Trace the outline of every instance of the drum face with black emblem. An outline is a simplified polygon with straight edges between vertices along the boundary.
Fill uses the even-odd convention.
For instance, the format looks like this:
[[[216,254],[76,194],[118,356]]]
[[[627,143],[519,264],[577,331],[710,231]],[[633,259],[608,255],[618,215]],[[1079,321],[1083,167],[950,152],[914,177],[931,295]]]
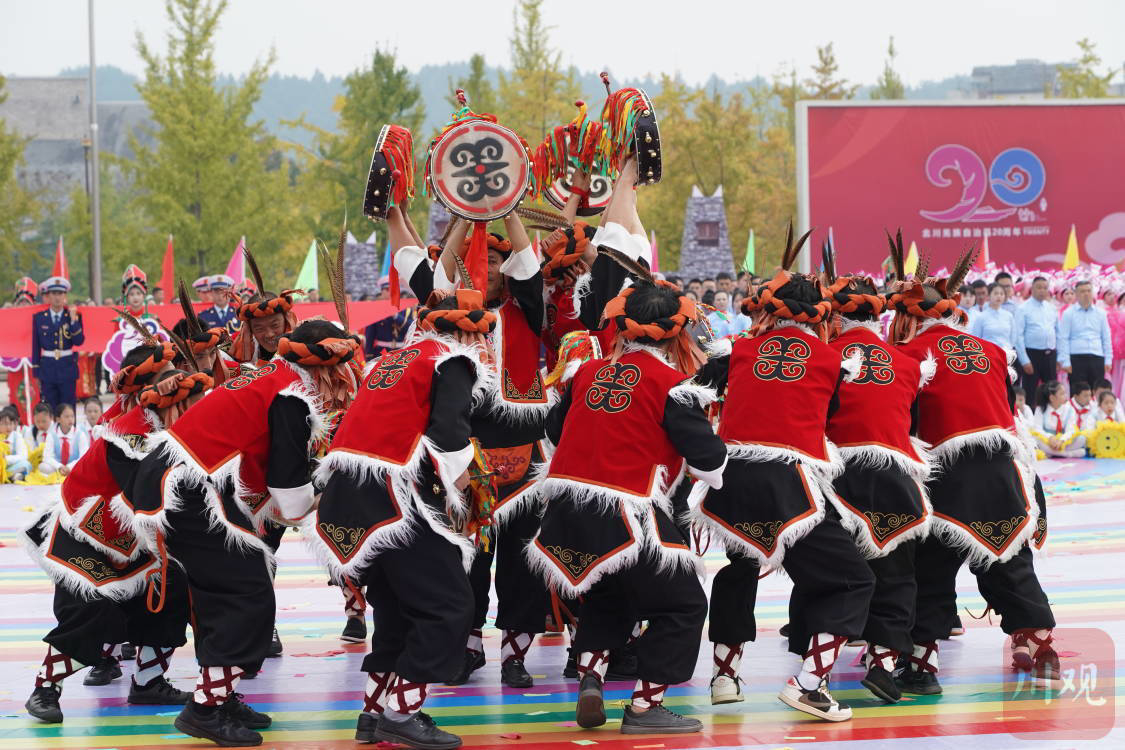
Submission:
[[[372,157],[364,199],[363,214],[374,221],[385,220],[390,206],[393,184],[393,176],[386,156],[382,151],[390,125],[383,125],[376,142]]]
[[[637,163],[639,179],[642,184],[654,184],[660,181],[662,174],[662,157],[659,130],[653,106],[647,94],[642,91],[645,107],[635,120],[634,137],[634,147],[637,157]]]
[[[587,205],[579,208],[577,212],[579,216],[593,216],[602,213],[608,204],[612,193],[612,186],[608,178],[602,175],[594,174],[590,176],[590,187]],[[560,210],[564,208],[571,193],[571,180],[577,167],[573,163],[568,166],[566,177],[557,179],[544,191],[543,196],[552,205]]]
[[[429,179],[433,197],[441,202],[452,214],[468,220],[485,222],[500,218],[512,212],[526,196],[530,182],[530,163],[525,146],[514,132],[505,127],[486,120],[471,120],[455,126],[442,136],[433,147],[429,156]]]

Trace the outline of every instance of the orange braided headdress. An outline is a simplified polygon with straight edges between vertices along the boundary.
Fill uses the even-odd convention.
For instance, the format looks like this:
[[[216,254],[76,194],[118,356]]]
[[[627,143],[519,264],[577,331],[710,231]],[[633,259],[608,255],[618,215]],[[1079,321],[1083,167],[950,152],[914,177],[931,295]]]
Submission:
[[[417,326],[419,330],[449,333],[487,334],[494,329],[497,318],[496,314],[484,309],[482,292],[476,290],[459,288],[456,292],[456,307],[452,309],[434,309],[434,305],[447,298],[449,294],[436,291],[430,295],[426,306],[419,307],[417,314]]]
[[[280,338],[277,352],[278,356],[308,369],[328,409],[343,409],[347,407],[357,390],[362,373],[362,348],[356,336],[322,338],[314,342],[295,341],[289,334]]]
[[[510,253],[512,249],[511,241],[496,233],[489,232],[486,236],[487,245],[487,249],[496,251],[504,255]],[[463,245],[462,258],[469,249],[471,236],[465,238]]]
[[[863,281],[872,288],[876,288],[874,281],[869,277],[853,277],[843,276],[838,278],[828,288],[831,301],[832,310],[843,314],[856,313],[863,315],[877,316],[883,312],[887,303],[886,296],[879,294],[866,294],[858,292],[856,288],[856,280]]]
[[[896,315],[892,323],[891,332],[892,344],[904,343],[913,339],[917,332],[921,320],[928,319],[954,318],[955,322],[962,324],[966,323],[968,318],[967,313],[959,307],[961,296],[959,292],[954,292],[952,296],[947,296],[947,279],[931,279],[924,283],[914,281],[896,282],[895,289],[888,299],[888,306],[895,310]],[[926,293],[927,288],[935,292],[928,300]]]
[[[595,233],[595,229],[584,222],[578,221],[571,226],[562,231],[562,237],[543,250],[548,259],[542,269],[543,276],[550,281],[566,277],[566,271],[582,260],[583,255]]]
[[[160,393],[157,385],[151,385],[144,388],[141,393],[138,400],[142,406],[159,410],[167,409],[184,401],[192,396],[201,394],[211,389],[214,384],[213,378],[208,374],[200,372],[190,374],[179,372],[173,376],[176,382],[176,389],[166,395]]]
[[[282,336],[279,341],[277,354],[289,361],[309,367],[327,367],[351,361],[362,349],[356,337],[322,339],[315,343],[305,343],[292,340],[289,336]]]
[[[148,347],[152,350],[142,362],[124,367],[115,374],[111,381],[111,389],[115,394],[128,395],[136,393],[149,384],[152,378],[176,357],[176,347],[170,342],[161,342],[156,346]]]
[[[624,289],[606,304],[603,315],[604,319],[613,321],[618,329],[610,359],[615,362],[624,352],[624,341],[632,341],[643,344],[652,344],[668,340],[672,344],[670,352],[674,365],[687,375],[692,375],[706,361],[706,357],[693,338],[687,324],[695,321],[698,314],[696,303],[682,292],[678,286],[667,281],[654,279],[650,282],[641,281]],[[631,296],[646,285],[669,290],[677,294],[678,310],[669,316],[647,321],[639,321],[630,317],[626,311],[626,303]]]
[[[239,306],[238,314],[242,324],[233,342],[230,354],[238,362],[247,362],[253,359],[255,342],[251,329],[250,320],[276,314],[282,315],[285,322],[284,332],[292,332],[297,326],[296,313],[292,310],[294,290],[286,290],[276,297],[253,299]]]
[[[756,336],[772,329],[779,320],[790,320],[812,326],[823,340],[827,336],[823,324],[832,311],[832,304],[827,290],[816,276],[801,274],[794,274],[786,270],[779,270],[777,274],[768,282],[759,286],[753,295],[743,300],[742,311],[747,314],[762,313],[758,322],[749,332],[749,336]],[[820,299],[814,303],[778,295],[779,291],[792,281],[803,279],[814,285],[819,292]]]
[[[207,330],[199,334],[189,336],[187,342],[193,354],[198,355],[217,347],[223,342],[224,338],[229,342],[229,335],[225,329],[216,327]]]

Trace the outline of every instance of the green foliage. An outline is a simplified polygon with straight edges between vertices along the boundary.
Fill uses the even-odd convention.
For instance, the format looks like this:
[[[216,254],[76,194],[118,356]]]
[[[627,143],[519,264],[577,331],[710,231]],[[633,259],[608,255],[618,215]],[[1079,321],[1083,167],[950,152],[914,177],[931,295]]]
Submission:
[[[5,254],[7,261],[0,270],[0,299],[7,300],[11,298],[11,293],[15,280],[29,272],[36,254],[23,238],[38,219],[41,208],[38,196],[20,186],[16,178],[18,168],[23,162],[23,155],[26,139],[9,130],[5,122],[0,119],[0,248]],[[0,104],[8,97],[5,91],[5,78],[0,74]]]
[[[805,80],[804,85],[808,92],[808,98],[820,100],[836,100],[853,98],[859,86],[855,85],[849,85],[845,79],[837,78],[838,66],[835,56],[832,42],[822,47],[817,47],[818,62],[813,66],[813,77]]]
[[[478,53],[471,57],[469,63],[470,69],[468,75],[460,78],[454,83],[451,79],[447,99],[451,112],[460,108],[455,92],[458,88],[464,90],[468,98],[469,106],[476,112],[495,113],[497,108],[496,92],[488,75],[485,59],[482,54]]]
[[[132,136],[129,144],[136,157],[118,161],[124,182],[135,194],[134,199],[157,237],[174,234],[178,272],[185,276],[213,273],[224,268],[241,235],[261,257],[273,257],[290,241],[298,224],[290,171],[275,139],[268,134],[262,122],[251,117],[274,56],[255,64],[239,85],[218,87],[213,56],[215,35],[227,0],[166,0],[166,9],[172,28],[164,55],[159,54],[138,34],[137,49],[146,66],[144,79],[137,87],[154,123],[151,146]],[[279,284],[296,274],[296,264],[268,264],[267,281]]]
[[[1109,96],[1109,86],[1118,71],[1112,68],[1102,75],[1095,70],[1101,63],[1101,57],[1096,53],[1094,43],[1085,38],[1077,42],[1081,52],[1080,56],[1073,67],[1058,66],[1059,95],[1065,98],[1103,98]]]
[[[498,114],[501,123],[510,127],[526,139],[532,148],[544,139],[548,131],[555,126],[569,121],[574,115],[573,103],[582,96],[574,67],[563,69],[561,52],[551,48],[549,35],[550,27],[545,26],[541,14],[542,0],[520,0],[513,12],[513,35],[511,39],[511,64],[507,73],[500,72],[498,92]],[[474,110],[479,111],[474,103]]]
[[[897,55],[893,35],[888,42],[888,58],[885,64],[884,70],[870,94],[870,98],[874,100],[890,100],[903,99],[905,95],[905,87],[900,76],[894,68],[894,64]]]

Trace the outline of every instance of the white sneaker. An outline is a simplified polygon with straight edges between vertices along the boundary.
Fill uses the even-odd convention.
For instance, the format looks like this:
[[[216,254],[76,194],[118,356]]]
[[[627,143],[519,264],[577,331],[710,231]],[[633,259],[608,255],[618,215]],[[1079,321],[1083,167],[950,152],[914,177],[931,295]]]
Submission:
[[[823,679],[816,690],[804,690],[798,683],[795,677],[790,677],[778,697],[784,703],[795,709],[828,721],[838,722],[852,719],[852,709],[846,704],[842,704],[835,700],[829,691],[827,679]]]
[[[712,679],[710,688],[711,692],[711,701],[713,705],[719,705],[739,702],[743,702],[745,698],[741,690],[741,680],[737,678],[733,679],[726,675],[718,675]]]

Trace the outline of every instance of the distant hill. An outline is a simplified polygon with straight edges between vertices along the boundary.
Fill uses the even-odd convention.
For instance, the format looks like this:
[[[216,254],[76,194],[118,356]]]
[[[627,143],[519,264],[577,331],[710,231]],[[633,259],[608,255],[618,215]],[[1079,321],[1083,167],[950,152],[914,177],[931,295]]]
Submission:
[[[309,132],[283,127],[281,121],[297,119],[303,114],[310,123],[328,129],[335,128],[337,118],[333,106],[338,96],[344,94],[344,78],[339,76],[327,77],[318,71],[311,78],[273,74],[264,85],[262,96],[253,113],[264,120],[271,131],[282,138],[309,146],[311,139]],[[469,74],[468,62],[424,66],[414,74],[427,110],[424,129],[427,133],[443,124],[451,113],[447,99],[451,82]],[[141,99],[136,88],[137,77],[114,66],[98,66],[97,89],[99,101],[133,101]],[[927,81],[906,90],[906,99],[947,99],[969,89],[969,75],[960,75],[937,81]],[[769,84],[764,78],[757,77],[748,81],[729,81],[713,76],[703,87],[725,94]],[[584,98],[590,102],[600,102],[605,93],[597,71],[579,73]],[[661,91],[658,83],[651,79],[615,79],[614,86],[640,86],[655,96]],[[88,67],[64,68],[58,76],[86,76]],[[237,80],[233,75],[220,76],[220,83],[233,83]],[[862,87],[857,98],[866,100],[870,87]],[[495,83],[499,69],[490,67],[489,72]]]

